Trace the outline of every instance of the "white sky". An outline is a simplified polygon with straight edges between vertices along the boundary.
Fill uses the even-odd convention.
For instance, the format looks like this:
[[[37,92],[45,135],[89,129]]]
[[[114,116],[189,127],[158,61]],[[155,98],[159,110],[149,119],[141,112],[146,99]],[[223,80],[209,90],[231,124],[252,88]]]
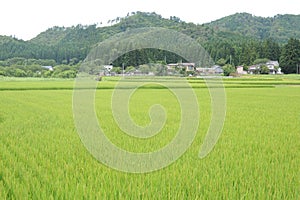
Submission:
[[[0,35],[13,35],[20,39],[28,40],[34,37],[41,32],[53,26],[64,26],[66,27],[79,24],[87,25],[101,22],[105,23],[110,19],[114,19],[117,17],[124,17],[129,12],[137,11],[150,12],[155,12],[167,18],[170,16],[176,16],[187,22],[192,22],[201,24],[208,22],[239,12],[247,12],[255,15],[264,17],[273,16],[277,14],[300,14],[300,0],[209,0],[205,1],[197,0],[182,0],[178,1],[172,0],[109,0],[105,1],[97,0],[86,0],[82,1],[70,0],[2,0],[0,4]]]

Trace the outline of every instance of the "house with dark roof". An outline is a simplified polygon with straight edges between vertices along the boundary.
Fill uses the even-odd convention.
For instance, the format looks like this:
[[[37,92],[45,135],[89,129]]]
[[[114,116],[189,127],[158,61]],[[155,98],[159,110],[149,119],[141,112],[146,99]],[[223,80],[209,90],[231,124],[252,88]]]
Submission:
[[[200,67],[196,68],[196,72],[201,75],[216,74],[223,74],[224,72],[223,68],[222,67],[218,65],[215,65],[211,67]]]
[[[194,72],[195,70],[195,63],[171,63],[167,65],[167,69],[170,70],[180,69],[184,69],[187,72]]]
[[[265,63],[262,63],[254,65],[248,67],[248,73],[250,74],[254,74],[258,73],[260,69],[262,66],[266,66],[269,70],[269,74],[282,74],[281,70],[279,66],[279,62],[277,61],[269,61]]]

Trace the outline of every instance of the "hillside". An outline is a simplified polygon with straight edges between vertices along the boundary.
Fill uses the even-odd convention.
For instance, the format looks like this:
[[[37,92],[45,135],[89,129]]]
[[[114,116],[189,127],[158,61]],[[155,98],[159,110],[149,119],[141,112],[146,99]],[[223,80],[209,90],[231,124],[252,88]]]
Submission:
[[[239,13],[219,19],[210,23],[199,25],[200,24],[187,23],[174,16],[167,19],[155,13],[134,12],[124,17],[118,17],[111,21],[111,26],[101,27],[97,27],[97,25],[80,25],[69,27],[56,27],[50,28],[31,40],[25,41],[5,36],[0,36],[0,60],[4,60],[9,58],[18,57],[41,59],[52,59],[59,63],[69,63],[70,59],[83,60],[93,46],[115,34],[131,29],[145,27],[161,27],[176,30],[190,36],[202,44],[216,61],[221,58],[228,60],[231,55],[235,64],[249,64],[258,57],[268,57],[271,59],[278,59],[278,55],[272,56],[260,49],[268,47],[262,43],[272,37],[271,43],[278,43],[281,45],[285,44],[290,37],[300,38],[300,15],[280,15],[270,18],[257,17],[247,13]],[[128,64],[137,65],[141,63],[136,63],[129,62]]]
[[[53,45],[55,45],[59,43],[68,33],[72,31],[72,28],[68,28],[55,26],[55,27],[50,28],[45,31],[41,33],[30,41],[30,42],[38,44]]]
[[[194,37],[202,37],[206,36],[203,33],[208,30],[200,26],[190,23],[188,24],[175,17],[171,17],[170,19],[166,19],[155,13],[149,13],[137,12],[122,18],[120,17],[110,21],[112,21],[114,25],[103,27],[98,27],[95,25],[86,25],[88,26],[79,25],[67,28],[63,27],[55,27],[51,28],[29,41],[37,44],[54,45],[58,44],[72,41],[73,44],[79,42],[81,40],[85,40],[89,43],[99,42],[104,40],[113,35],[130,29],[148,27],[160,27],[178,30]]]
[[[272,38],[276,41],[282,43],[287,42],[289,38],[300,38],[300,15],[278,15],[266,18],[254,16],[248,13],[237,13],[203,25],[198,25],[191,23],[187,23],[174,16],[170,17],[170,19],[166,19],[155,13],[149,13],[137,12],[125,17],[118,17],[112,21],[114,25],[106,27],[96,27],[96,25],[85,26],[79,25],[67,28],[63,27],[53,27],[33,38],[30,42],[48,45],[55,45],[61,42],[79,39],[92,40],[90,43],[102,41],[112,35],[121,32],[134,28],[149,27],[162,27],[177,30],[203,42],[212,40],[225,39],[241,40],[245,37],[260,40],[264,40],[268,38]],[[90,39],[91,36],[97,38]]]
[[[211,28],[218,32],[219,31],[225,31],[234,33],[255,38],[256,39],[263,40],[268,38],[272,38],[281,43],[285,43],[288,39],[293,37],[296,38],[300,38],[300,15],[278,15],[271,17],[266,18],[254,16],[250,14],[246,13],[236,13],[238,14],[231,15],[212,22],[207,24]]]
[[[237,37],[241,37],[241,35],[237,33],[233,33],[232,31],[224,30],[216,31],[208,25],[197,25],[192,23],[188,23],[181,21],[179,17],[172,16],[168,19],[162,18],[162,16],[155,13],[135,12],[125,17],[118,17],[114,20],[110,20],[115,24],[105,27],[96,27],[96,25],[91,25],[87,26],[79,25],[67,28],[63,27],[55,27],[51,28],[29,41],[31,42],[46,45],[55,45],[66,42],[71,41],[74,43],[78,42],[83,39],[88,41],[90,43],[99,42],[113,35],[130,29],[148,27],[160,27],[177,30],[178,31],[188,35],[203,42],[215,39],[236,39]]]

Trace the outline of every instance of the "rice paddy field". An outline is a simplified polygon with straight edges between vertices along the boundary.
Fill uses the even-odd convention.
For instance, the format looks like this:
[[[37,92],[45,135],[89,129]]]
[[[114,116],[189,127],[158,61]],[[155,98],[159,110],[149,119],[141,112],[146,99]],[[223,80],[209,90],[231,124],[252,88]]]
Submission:
[[[0,78],[0,199],[300,199],[300,76],[293,75],[287,76],[251,76],[223,79],[226,95],[226,117],[221,136],[211,152],[203,159],[198,158],[198,154],[208,129],[212,113],[210,95],[204,80],[195,78],[188,80],[198,98],[200,121],[196,137],[186,152],[172,164],[160,170],[147,173],[126,173],[111,168],[96,160],[87,150],[82,143],[75,127],[73,116],[72,101],[74,80],[56,79],[34,79]],[[109,77],[98,83],[95,98],[95,109],[100,124],[107,137],[117,146],[128,151],[137,152],[150,152],[163,147],[169,143],[175,135],[180,123],[180,105],[169,89],[151,84],[137,89],[131,97],[129,106],[131,116],[138,125],[145,126],[150,122],[148,111],[152,104],[162,104],[168,115],[167,121],[160,133],[148,139],[141,139],[130,137],[122,132],[114,120],[111,108],[111,98],[118,78]]]

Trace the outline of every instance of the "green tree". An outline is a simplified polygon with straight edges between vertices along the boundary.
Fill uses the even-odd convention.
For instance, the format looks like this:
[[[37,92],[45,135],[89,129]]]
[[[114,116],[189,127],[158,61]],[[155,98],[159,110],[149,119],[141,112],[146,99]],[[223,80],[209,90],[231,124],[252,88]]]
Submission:
[[[217,65],[224,66],[225,65],[227,61],[223,58],[220,58],[216,63]]]
[[[263,42],[262,49],[261,57],[263,57],[267,58],[271,60],[278,61],[280,57],[280,53],[281,53],[280,47],[278,43],[273,40],[275,39],[269,38]]]
[[[269,74],[270,70],[269,69],[266,65],[262,65],[261,67],[260,65],[260,74]]]
[[[52,75],[53,71],[47,70],[48,71],[44,71],[42,74],[42,77],[46,78],[50,78]]]
[[[131,66],[127,67],[126,67],[125,71],[126,73],[130,72],[134,72],[135,71],[135,67]]]
[[[121,67],[113,67],[111,71],[111,72],[115,72],[117,74],[121,74],[122,70],[121,71]]]
[[[21,69],[17,69],[19,68],[15,69],[14,74],[13,76],[18,77],[26,77],[27,75],[25,71]]]
[[[4,68],[0,68],[0,76],[6,76],[6,74]]]
[[[76,76],[76,71],[72,70],[66,70],[62,72],[59,74],[59,77],[64,78],[75,78]]]
[[[265,64],[270,60],[267,58],[260,58],[256,59],[253,63],[254,65],[259,64]]]
[[[148,74],[150,72],[150,68],[149,65],[143,64],[145,65],[142,65],[139,67],[140,71],[144,74]]]
[[[228,76],[232,73],[235,73],[236,71],[235,67],[229,64],[225,65],[223,68],[224,72],[224,76]]]
[[[285,74],[296,73],[297,69],[297,65],[299,65],[300,61],[300,41],[297,39],[291,38],[288,42],[283,48],[282,53],[280,59],[280,65],[282,70]]]

